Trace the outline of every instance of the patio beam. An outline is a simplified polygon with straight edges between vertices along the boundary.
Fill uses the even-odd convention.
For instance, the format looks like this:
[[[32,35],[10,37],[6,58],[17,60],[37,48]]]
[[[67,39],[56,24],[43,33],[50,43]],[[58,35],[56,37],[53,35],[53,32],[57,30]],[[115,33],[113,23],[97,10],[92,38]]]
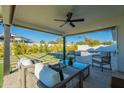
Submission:
[[[65,62],[66,58],[66,36],[63,36],[63,59]]]
[[[4,28],[4,75],[6,75],[10,74],[10,25],[6,25],[5,23]]]

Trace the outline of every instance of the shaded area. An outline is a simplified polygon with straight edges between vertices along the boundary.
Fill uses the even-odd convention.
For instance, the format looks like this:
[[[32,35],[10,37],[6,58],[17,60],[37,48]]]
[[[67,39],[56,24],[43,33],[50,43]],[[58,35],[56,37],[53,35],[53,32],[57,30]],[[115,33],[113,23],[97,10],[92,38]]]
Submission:
[[[84,88],[94,88],[92,87],[99,88],[103,88],[110,87],[111,77],[111,73],[112,75],[111,71],[106,69],[106,70],[103,71],[105,72],[101,72],[99,67],[94,67],[92,68],[91,66],[90,71],[90,76],[86,79],[84,81]],[[3,87],[6,88],[15,88],[20,87],[19,80],[19,75],[17,70],[16,72],[12,73],[5,78],[4,81]]]

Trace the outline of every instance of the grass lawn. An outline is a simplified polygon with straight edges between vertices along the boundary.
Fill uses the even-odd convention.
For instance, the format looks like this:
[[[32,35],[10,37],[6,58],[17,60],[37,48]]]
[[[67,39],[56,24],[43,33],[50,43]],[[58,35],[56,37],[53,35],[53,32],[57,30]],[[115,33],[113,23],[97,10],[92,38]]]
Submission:
[[[32,54],[28,55],[30,54],[26,55],[25,56],[30,59],[34,58],[38,58],[40,60],[44,62],[42,63],[47,63],[48,62],[53,63],[57,63],[61,60],[59,59],[58,59],[53,56],[49,55],[45,53],[39,53],[35,54]]]
[[[0,63],[0,89],[2,87],[3,83],[3,65],[4,64]]]
[[[33,54],[23,55],[15,56],[11,56],[11,61],[10,59],[11,63],[10,68],[12,72],[13,65],[17,65],[16,64],[21,57],[25,56],[31,59],[33,58],[37,58],[45,62],[49,61],[54,62],[59,62],[59,59],[58,59],[53,56],[49,55],[45,53],[36,53],[38,54]],[[3,59],[0,59],[0,89],[2,87],[3,83],[3,61],[2,63]]]
[[[41,60],[45,62],[50,61],[51,63],[54,62],[56,62],[54,63],[61,61],[53,56],[49,55],[45,53],[38,53],[36,54],[22,55],[17,56],[13,56],[9,57],[12,59],[10,59],[11,63],[10,67],[12,68],[10,68],[12,72],[13,66],[14,68],[16,64],[20,58],[24,56],[31,59],[34,58],[39,58],[37,59]],[[3,83],[3,61],[2,63],[3,59],[0,59],[0,89],[2,87]]]

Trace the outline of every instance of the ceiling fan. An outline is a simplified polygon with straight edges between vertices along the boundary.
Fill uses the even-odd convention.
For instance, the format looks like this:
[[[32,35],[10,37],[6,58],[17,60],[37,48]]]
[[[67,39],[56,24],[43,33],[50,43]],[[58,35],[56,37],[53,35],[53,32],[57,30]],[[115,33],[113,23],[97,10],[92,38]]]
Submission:
[[[83,18],[77,19],[72,19],[73,12],[72,14],[72,12],[68,12],[66,16],[67,18],[64,20],[58,19],[54,19],[54,21],[60,21],[65,23],[59,26],[62,27],[66,24],[69,23],[71,25],[69,26],[75,27],[75,24],[72,22],[83,22],[85,20]]]

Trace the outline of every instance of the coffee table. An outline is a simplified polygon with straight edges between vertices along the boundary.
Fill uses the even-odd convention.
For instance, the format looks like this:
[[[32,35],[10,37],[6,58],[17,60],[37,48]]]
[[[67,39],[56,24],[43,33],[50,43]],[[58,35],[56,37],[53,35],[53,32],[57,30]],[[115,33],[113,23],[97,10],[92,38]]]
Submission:
[[[64,65],[68,66],[68,65],[76,69],[78,69],[82,71],[83,75],[83,79],[85,79],[89,76],[90,72],[90,65],[85,63],[80,63],[76,61],[73,62],[73,65],[69,65],[69,61],[67,60],[63,61],[61,61],[60,64],[64,64]]]
[[[71,66],[68,66],[68,65],[62,64],[63,63],[55,64],[55,65],[50,65],[51,68],[57,71],[57,72],[59,72],[60,75],[60,78],[62,82],[64,80],[64,76],[66,74],[67,76],[70,76],[70,77],[73,76],[74,74],[77,74],[80,73],[80,75],[77,76],[77,77],[75,77],[75,79],[70,82],[71,83],[71,85],[75,85],[77,80],[79,82],[79,86],[81,88],[83,87],[83,73],[82,73],[82,69],[77,69]],[[79,80],[79,81],[78,80]]]
[[[85,63],[80,63],[76,61],[72,63],[74,64],[72,65],[67,64],[70,62],[67,60],[64,61],[62,61],[57,64],[49,66],[51,67],[51,68],[59,72],[61,77],[61,81],[62,80],[64,79],[62,74],[62,70],[68,66],[70,66],[75,69],[82,71],[83,75],[82,73],[83,77],[82,75],[83,79],[83,80],[87,78],[89,76],[90,72],[90,65]]]

